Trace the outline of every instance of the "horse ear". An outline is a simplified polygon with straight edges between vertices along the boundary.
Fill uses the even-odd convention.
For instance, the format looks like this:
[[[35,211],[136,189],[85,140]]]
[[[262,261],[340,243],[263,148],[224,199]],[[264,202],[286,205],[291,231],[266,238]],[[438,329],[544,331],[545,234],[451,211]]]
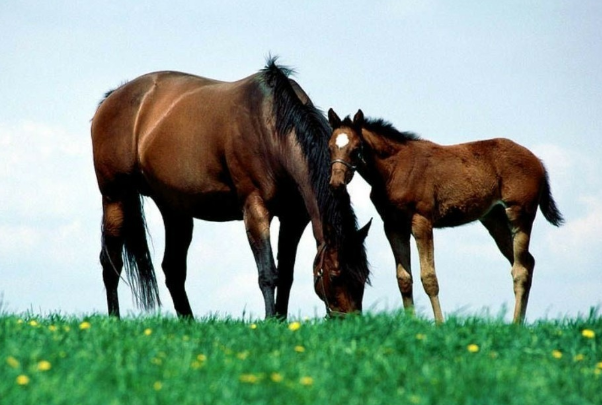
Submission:
[[[358,109],[358,110],[354,117],[353,121],[354,125],[361,127],[363,125],[364,121],[364,115],[361,109]]]
[[[329,122],[332,128],[335,129],[341,126],[341,120],[334,110],[331,107],[328,112],[328,116]]]
[[[371,218],[366,225],[365,225],[360,229],[357,231],[357,235],[358,239],[362,242],[365,240],[367,236],[372,223],[372,219],[374,218]]]

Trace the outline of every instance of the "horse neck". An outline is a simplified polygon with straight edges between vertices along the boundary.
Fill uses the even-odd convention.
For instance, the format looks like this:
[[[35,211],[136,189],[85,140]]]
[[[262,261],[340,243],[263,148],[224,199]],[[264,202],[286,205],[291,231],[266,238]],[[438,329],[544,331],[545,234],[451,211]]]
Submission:
[[[370,184],[374,186],[379,179],[389,178],[393,169],[393,163],[391,158],[398,154],[400,150],[404,146],[374,132],[363,128],[362,131],[362,136],[364,144],[364,151],[365,159],[368,163],[364,169],[360,169],[360,173],[365,180]]]

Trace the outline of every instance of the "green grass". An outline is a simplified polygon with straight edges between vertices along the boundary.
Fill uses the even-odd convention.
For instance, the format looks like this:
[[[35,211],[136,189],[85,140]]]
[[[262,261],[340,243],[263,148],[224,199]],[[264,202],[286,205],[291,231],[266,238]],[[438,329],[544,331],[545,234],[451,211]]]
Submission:
[[[561,320],[548,320],[525,326],[509,325],[500,320],[468,317],[451,318],[441,326],[397,313],[352,317],[342,321],[310,320],[298,324],[260,321],[256,322],[211,318],[190,322],[158,317],[117,320],[98,315],[82,318],[55,316],[44,317],[0,315],[0,403],[7,404],[386,404],[602,404],[602,318],[593,310],[589,317]]]

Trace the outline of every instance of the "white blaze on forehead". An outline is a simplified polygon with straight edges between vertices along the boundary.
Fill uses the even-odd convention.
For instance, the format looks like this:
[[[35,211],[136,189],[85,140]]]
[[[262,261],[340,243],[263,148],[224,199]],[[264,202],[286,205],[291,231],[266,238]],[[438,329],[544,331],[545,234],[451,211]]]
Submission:
[[[335,142],[338,148],[340,149],[346,146],[349,142],[349,138],[347,134],[345,133],[340,133],[336,138],[336,142]]]

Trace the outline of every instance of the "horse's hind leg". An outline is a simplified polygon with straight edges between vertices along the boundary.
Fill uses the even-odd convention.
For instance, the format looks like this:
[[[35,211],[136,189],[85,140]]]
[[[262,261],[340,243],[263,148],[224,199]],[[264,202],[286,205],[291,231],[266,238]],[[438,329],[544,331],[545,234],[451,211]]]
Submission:
[[[178,215],[168,210],[161,209],[165,228],[165,251],[162,266],[166,279],[166,285],[171,295],[178,316],[183,317],[192,318],[193,316],[185,288],[185,284],[187,273],[187,254],[192,239],[193,225],[193,218]]]
[[[123,237],[124,207],[122,201],[112,201],[107,197],[103,197],[102,241],[102,246],[100,256],[100,260],[103,270],[103,279],[106,291],[108,308],[109,315],[118,317],[120,316],[118,295],[118,285],[123,267],[122,251],[124,242]]]
[[[510,224],[504,208],[502,205],[496,205],[479,221],[483,224],[495,241],[498,248],[511,265],[514,263],[514,259],[513,238]]]
[[[513,257],[512,274],[514,286],[515,300],[515,309],[513,319],[515,323],[523,322],[525,317],[530,290],[532,283],[533,273],[535,261],[529,250],[530,235],[535,215],[535,210],[526,211],[523,207],[515,206],[506,209],[506,213],[512,227],[513,237]]]
[[[420,257],[421,279],[425,291],[430,299],[434,314],[435,321],[439,323],[443,322],[443,317],[438,296],[439,292],[439,286],[435,270],[434,259],[433,226],[431,222],[426,218],[420,215],[415,214],[412,219],[412,233],[415,238]]]
[[[288,312],[288,306],[293,279],[294,267],[298,245],[304,230],[309,222],[308,218],[299,213],[294,216],[284,216],[280,217],[280,227],[278,245],[278,265],[277,269],[278,275],[278,279],[276,299],[276,316],[282,319],[286,319]]]
[[[398,223],[385,219],[384,224],[385,233],[392,249],[396,264],[396,271],[399,289],[401,293],[404,308],[406,312],[413,315],[414,313],[413,288],[413,280],[411,272],[411,264],[410,237],[411,231],[406,223]]]

